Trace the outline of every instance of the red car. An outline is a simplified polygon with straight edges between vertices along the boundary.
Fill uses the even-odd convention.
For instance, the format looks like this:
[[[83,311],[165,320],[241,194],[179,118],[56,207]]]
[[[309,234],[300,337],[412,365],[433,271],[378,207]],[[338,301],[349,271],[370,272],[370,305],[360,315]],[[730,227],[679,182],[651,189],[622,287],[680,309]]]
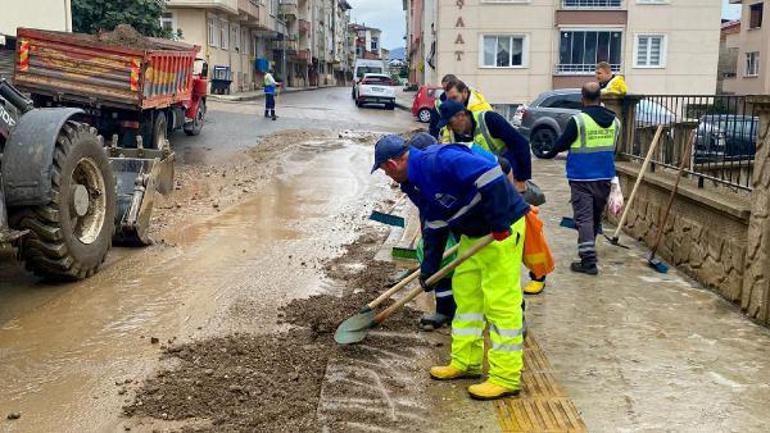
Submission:
[[[430,123],[431,111],[435,106],[435,100],[444,92],[442,88],[437,86],[421,86],[415,96],[412,107],[412,114],[417,117],[418,120],[423,123]]]

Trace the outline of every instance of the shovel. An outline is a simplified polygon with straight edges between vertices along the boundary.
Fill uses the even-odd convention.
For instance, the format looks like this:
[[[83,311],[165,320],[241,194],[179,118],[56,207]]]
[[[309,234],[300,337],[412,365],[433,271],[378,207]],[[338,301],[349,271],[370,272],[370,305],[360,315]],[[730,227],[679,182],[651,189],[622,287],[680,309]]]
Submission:
[[[391,297],[419,277],[420,273],[419,267],[407,272],[410,273],[398,283],[361,308],[357,314],[351,317],[341,324],[338,330],[343,328],[344,324],[346,329],[358,329],[363,328],[370,324],[374,318],[373,310],[383,302]],[[445,251],[442,258],[446,259],[455,253],[459,247],[458,244]]]
[[[612,237],[605,235],[605,237],[611,244],[625,248],[629,248],[619,243],[619,236],[625,222],[627,216],[647,168],[658,145],[663,129],[663,125],[659,125],[657,129],[647,154],[642,165],[628,201],[625,205],[624,210],[619,221],[616,229]]]
[[[411,291],[403,298],[375,316],[372,309],[401,289],[420,275],[420,271],[418,269],[395,286],[384,293],[366,306],[357,314],[341,323],[335,334],[335,342],[345,345],[361,342],[367,335],[369,330],[379,325],[402,307],[424,291],[421,287],[417,287]],[[429,278],[426,282],[430,287],[438,282],[471,256],[491,243],[493,239],[491,235],[487,235],[466,251]],[[445,252],[445,256],[456,251],[457,245]]]

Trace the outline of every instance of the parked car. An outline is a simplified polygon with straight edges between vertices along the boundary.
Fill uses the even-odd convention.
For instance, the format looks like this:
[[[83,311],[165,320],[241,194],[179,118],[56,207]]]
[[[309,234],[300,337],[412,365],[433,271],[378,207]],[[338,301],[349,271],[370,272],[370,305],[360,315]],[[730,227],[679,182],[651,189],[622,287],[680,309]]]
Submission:
[[[387,69],[383,60],[356,59],[354,66],[354,79],[351,93],[352,95],[352,99],[357,100],[357,86],[366,74],[384,74]]]
[[[435,86],[421,86],[414,98],[412,109],[412,113],[421,123],[429,123],[431,118],[431,111],[435,106],[435,100],[441,96],[444,92],[443,88]]]
[[[383,104],[387,110],[392,110],[395,108],[395,89],[393,81],[389,76],[382,74],[366,74],[356,86],[356,106],[361,107],[367,104]]]
[[[529,139],[531,148],[534,155],[539,158],[543,158],[553,147],[557,138],[561,135],[569,120],[573,115],[579,113],[582,107],[581,89],[570,88],[547,91],[538,96],[531,104],[520,106],[514,116],[513,123],[515,127],[519,123],[519,132],[525,137]],[[652,125],[673,123],[676,119],[676,115],[665,107],[653,101],[647,100],[641,100],[637,106],[635,119],[636,124]]]
[[[695,162],[705,162],[710,161],[754,159],[759,123],[758,117],[753,116],[726,114],[711,114],[700,117],[697,131],[695,145]]]

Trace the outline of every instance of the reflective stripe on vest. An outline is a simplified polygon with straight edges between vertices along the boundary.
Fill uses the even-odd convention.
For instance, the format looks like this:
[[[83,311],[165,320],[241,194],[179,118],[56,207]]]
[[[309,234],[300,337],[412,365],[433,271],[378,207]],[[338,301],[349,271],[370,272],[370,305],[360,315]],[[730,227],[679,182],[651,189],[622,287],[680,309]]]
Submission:
[[[573,116],[578,130],[578,136],[571,146],[570,151],[574,153],[614,152],[615,147],[620,131],[620,124],[618,118],[615,119],[610,127],[605,128],[597,124],[595,120],[589,115],[585,113],[581,113]]]
[[[489,132],[485,119],[486,111],[479,112],[474,112],[473,115],[476,128],[474,132],[474,142],[483,148],[499,156],[505,151],[506,146],[504,141],[496,138],[493,138]]]

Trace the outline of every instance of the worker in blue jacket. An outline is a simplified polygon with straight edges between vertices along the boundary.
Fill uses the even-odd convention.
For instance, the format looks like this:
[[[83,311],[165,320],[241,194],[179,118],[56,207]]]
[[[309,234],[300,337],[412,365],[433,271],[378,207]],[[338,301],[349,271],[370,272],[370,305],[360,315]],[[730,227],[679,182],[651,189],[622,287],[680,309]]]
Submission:
[[[529,211],[529,206],[515,190],[505,176],[497,163],[474,154],[468,146],[455,144],[430,146],[424,150],[409,148],[403,141],[382,139],[375,145],[375,161],[372,171],[380,169],[398,183],[409,182],[417,188],[425,222],[423,229],[425,258],[421,266],[420,283],[427,292],[432,289],[425,283],[439,268],[450,231],[460,236],[458,255],[468,250],[480,238],[491,233],[494,241],[456,268],[452,281],[456,310],[452,325],[452,357],[450,365],[431,367],[430,374],[434,379],[444,380],[481,376],[484,351],[483,334],[487,320],[490,324],[489,375],[488,380],[468,387],[468,393],[475,399],[494,399],[519,393],[521,370],[523,366],[523,331],[521,305],[522,293],[519,281],[525,231],[524,215]]]

